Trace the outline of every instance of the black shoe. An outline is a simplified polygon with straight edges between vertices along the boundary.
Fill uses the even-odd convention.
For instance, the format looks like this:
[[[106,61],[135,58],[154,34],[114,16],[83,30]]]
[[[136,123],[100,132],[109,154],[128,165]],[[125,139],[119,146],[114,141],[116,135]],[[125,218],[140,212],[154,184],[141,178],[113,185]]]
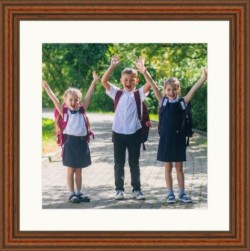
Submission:
[[[81,192],[80,194],[77,194],[77,196],[80,202],[90,202],[91,201],[89,197],[88,196],[84,196]]]
[[[76,204],[80,203],[80,200],[78,196],[74,194],[70,196],[68,200],[70,202]]]

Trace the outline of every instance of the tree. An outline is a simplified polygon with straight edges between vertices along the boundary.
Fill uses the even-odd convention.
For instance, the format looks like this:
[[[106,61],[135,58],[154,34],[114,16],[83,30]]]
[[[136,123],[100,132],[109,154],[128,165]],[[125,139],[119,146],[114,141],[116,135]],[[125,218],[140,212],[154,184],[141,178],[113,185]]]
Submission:
[[[92,71],[96,69],[97,73],[102,66],[102,61],[105,56],[108,44],[43,44],[43,77],[50,85],[53,90],[57,96],[62,101],[62,96],[64,92],[68,87],[72,86],[78,88],[82,90],[84,94],[88,88],[92,80]],[[43,97],[43,106],[51,106],[52,104],[49,99],[45,94]]]
[[[127,67],[135,68],[136,59],[140,56],[146,58],[146,67],[161,90],[165,80],[169,77],[175,76],[180,80],[182,89],[183,97],[191,87],[201,77],[201,68],[207,65],[207,44],[178,44],[174,43],[170,44],[136,44],[125,44],[43,44],[43,79],[48,81],[56,95],[61,98],[64,92],[69,86],[73,86],[82,90],[84,95],[92,80],[92,71],[95,70],[100,77],[109,66],[111,57],[116,54],[120,55],[121,61],[111,76],[110,82],[121,87],[120,80],[122,70]],[[196,128],[206,130],[207,106],[207,97],[206,86],[203,86],[197,93],[192,101],[192,109],[194,116],[194,124]],[[95,92],[90,103],[89,110],[97,111],[113,111],[113,102],[105,93],[104,88],[99,84],[96,88]],[[151,113],[157,113],[158,109],[158,103],[151,90],[146,102]],[[52,102],[50,102],[47,96],[43,94],[43,106],[52,106]],[[144,78],[139,73],[139,82],[138,87],[142,86],[145,82]]]

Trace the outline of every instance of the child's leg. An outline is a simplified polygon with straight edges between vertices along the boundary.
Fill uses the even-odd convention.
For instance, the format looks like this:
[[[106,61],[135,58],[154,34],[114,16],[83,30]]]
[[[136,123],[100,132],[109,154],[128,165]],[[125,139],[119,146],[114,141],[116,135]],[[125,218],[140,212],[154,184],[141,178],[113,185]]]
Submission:
[[[82,168],[76,168],[75,171],[75,181],[77,194],[79,194],[81,192],[82,184]]]
[[[188,196],[187,195],[185,192],[185,182],[183,168],[183,163],[181,162],[176,162],[175,165],[176,167],[177,177],[179,188],[179,200],[182,202],[187,203],[191,203],[192,201],[192,199]]]
[[[184,191],[184,176],[183,167],[183,163],[181,162],[175,162],[175,164],[177,175],[177,179],[180,191],[180,193],[183,193]]]
[[[141,132],[140,130],[135,133],[135,134],[126,136],[128,137],[128,146],[127,144],[128,150],[128,160],[130,168],[131,178],[131,184],[133,188],[133,191],[139,191],[141,190],[140,173],[139,161],[140,155],[140,150],[141,144],[140,140],[141,136]]]
[[[74,178],[75,168],[69,167],[68,166],[67,173],[67,183],[70,194],[69,197],[69,201],[72,203],[79,203],[80,201],[78,197],[76,195],[74,189]]]
[[[168,194],[173,194],[173,188],[172,173],[172,162],[166,162],[165,165],[165,178]]]
[[[75,168],[69,167],[67,169],[67,183],[70,194],[71,194],[75,193],[74,188],[74,178]]]
[[[82,168],[75,168],[75,176],[76,190],[76,194],[78,198],[81,202],[90,202],[90,198],[87,196],[82,194],[84,193],[81,192],[82,184]]]
[[[124,191],[124,173],[125,159],[126,149],[126,145],[124,141],[124,135],[123,135],[115,133],[113,134],[114,148],[114,159],[115,163],[114,167],[115,179],[115,183],[116,191],[121,190],[119,191]]]

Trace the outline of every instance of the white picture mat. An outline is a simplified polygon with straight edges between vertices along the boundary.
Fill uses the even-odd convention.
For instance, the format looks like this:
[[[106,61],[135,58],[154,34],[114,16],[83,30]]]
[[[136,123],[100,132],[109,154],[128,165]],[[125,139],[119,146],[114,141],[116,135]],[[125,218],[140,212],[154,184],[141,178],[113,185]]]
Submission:
[[[76,231],[114,230],[149,231],[220,231],[229,230],[229,21],[223,21],[80,21],[21,21],[20,26],[20,230],[39,231],[37,230]],[[42,131],[41,121],[42,113],[42,102],[41,98],[42,88],[42,43],[208,43],[208,206],[208,210],[188,209],[155,209],[135,209],[131,210],[113,209],[85,209],[81,210],[67,209],[42,209],[42,168],[41,153]]]

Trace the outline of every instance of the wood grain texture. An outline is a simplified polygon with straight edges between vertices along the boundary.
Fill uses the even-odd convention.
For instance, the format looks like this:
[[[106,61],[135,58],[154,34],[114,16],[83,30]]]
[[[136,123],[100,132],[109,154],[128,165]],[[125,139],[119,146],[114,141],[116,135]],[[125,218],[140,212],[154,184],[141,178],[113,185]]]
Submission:
[[[1,96],[0,103],[1,107],[0,114],[0,137],[1,141],[0,148],[1,169],[0,174],[0,201],[4,203],[0,207],[0,250],[121,250],[183,250],[187,251],[196,250],[209,250],[220,251],[224,250],[239,251],[250,251],[250,172],[249,149],[250,129],[249,120],[250,108],[249,100],[250,94],[250,40],[249,36],[250,30],[250,0],[188,1],[150,1],[146,0],[142,1],[95,1],[72,1],[68,0],[58,1],[45,0],[41,1],[32,0],[10,1],[0,1],[0,66]],[[218,232],[194,232],[190,231],[184,232],[111,232],[107,231],[99,232],[27,232],[19,230],[19,131],[19,23],[24,20],[152,20],[229,20],[230,26],[230,147],[230,231]]]

